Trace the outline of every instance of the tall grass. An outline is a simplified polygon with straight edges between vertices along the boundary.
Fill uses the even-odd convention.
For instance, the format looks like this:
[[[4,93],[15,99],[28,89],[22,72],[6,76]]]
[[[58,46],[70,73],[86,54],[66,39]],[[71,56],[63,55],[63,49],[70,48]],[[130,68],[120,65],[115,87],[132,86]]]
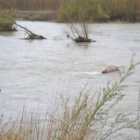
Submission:
[[[26,113],[26,108],[23,109],[23,113],[21,115],[20,120],[15,121],[13,122],[9,122],[4,125],[2,122],[3,117],[1,118],[0,125],[0,140],[109,140],[114,138],[112,137],[116,137],[116,139],[120,139],[120,137],[124,139],[128,139],[128,136],[132,140],[136,139],[130,136],[126,131],[129,130],[133,131],[137,131],[138,127],[138,118],[132,120],[130,115],[123,113],[113,114],[112,111],[117,104],[123,99],[124,95],[123,93],[125,86],[123,83],[125,79],[131,75],[135,67],[139,63],[134,63],[132,59],[130,66],[126,70],[120,73],[120,80],[111,84],[109,82],[105,88],[101,89],[99,93],[93,96],[89,95],[89,91],[87,86],[84,87],[79,94],[72,105],[70,105],[70,98],[66,98],[61,95],[61,101],[60,110],[57,109],[52,111],[51,113],[46,113],[45,117],[41,116],[39,113],[30,115]]]

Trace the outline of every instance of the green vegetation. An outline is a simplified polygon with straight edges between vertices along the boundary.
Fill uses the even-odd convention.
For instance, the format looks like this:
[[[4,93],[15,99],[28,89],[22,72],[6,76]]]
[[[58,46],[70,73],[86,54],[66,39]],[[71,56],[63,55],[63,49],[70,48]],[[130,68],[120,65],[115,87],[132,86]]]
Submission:
[[[72,106],[69,105],[70,98],[64,98],[62,95],[61,98],[62,102],[60,107],[61,111],[57,108],[52,111],[52,113],[47,112],[44,118],[39,114],[42,112],[37,112],[37,114],[31,114],[30,120],[27,120],[27,113],[24,108],[23,112],[19,121],[12,122],[10,121],[4,125],[2,120],[4,116],[1,116],[0,123],[0,127],[3,129],[0,129],[0,139],[3,140],[36,140],[34,139],[40,140],[44,139],[49,140],[108,140],[113,139],[114,136],[117,139],[122,139],[126,140],[131,139],[138,139],[138,136],[133,136],[131,131],[138,131],[138,118],[132,120],[130,115],[123,113],[117,113],[113,114],[112,109],[120,102],[118,101],[123,101],[124,94],[123,93],[125,86],[123,83],[126,78],[132,73],[135,67],[138,63],[134,64],[133,59],[130,65],[127,70],[122,72],[120,75],[120,80],[112,84],[109,84],[99,92],[97,96],[95,94],[92,98],[88,93],[88,89],[89,90],[87,86],[84,87],[77,98]]]
[[[33,11],[42,11],[40,12],[47,11],[52,11],[56,14],[58,11],[57,20],[60,22],[66,22],[66,19],[64,15],[69,15],[73,20],[74,21],[79,21],[81,16],[84,16],[87,21],[97,21],[101,22],[108,21],[114,21],[118,20],[134,22],[137,20],[138,12],[140,9],[140,0],[29,0],[9,0],[0,0],[0,7],[2,11],[9,10],[9,9],[13,11],[14,9],[20,11],[29,12],[29,13]],[[37,16],[37,18],[35,14],[28,18],[28,19],[35,20],[39,18],[39,20],[47,19],[47,15],[43,14],[41,19]],[[24,17],[24,13],[22,16]]]
[[[17,26],[23,29],[24,29],[25,33],[29,36],[25,39],[35,40],[33,39],[40,39],[38,40],[43,39],[47,39],[41,35],[38,35],[34,33],[25,27],[24,27],[21,25],[17,23],[16,22],[14,19],[6,15],[2,15],[1,21],[0,24],[0,28],[1,30],[0,31],[16,31],[15,27],[14,29],[13,26],[13,25]]]
[[[67,16],[75,22],[83,20],[89,21],[91,22],[96,21],[103,22],[101,21],[117,20],[129,21],[133,22],[137,20],[136,19],[137,12],[140,6],[139,7],[140,3],[139,0],[133,0],[135,1],[129,0],[105,0],[72,0],[64,7],[60,7],[60,10],[58,14],[58,21],[63,22],[67,21]]]
[[[134,1],[130,0],[105,0],[107,1],[101,0],[101,4],[103,8],[110,17],[110,20],[119,20],[132,21],[130,22],[136,21],[136,16],[137,12],[140,8],[140,1],[138,0],[132,0]]]
[[[63,9],[62,7],[59,14],[58,15],[58,21],[63,22],[68,21],[66,20],[70,20],[76,22],[81,22],[86,21],[90,22],[95,21],[104,21],[108,19],[109,17],[103,10],[99,2],[96,6],[93,2],[93,0],[71,0],[68,5]]]
[[[95,21],[106,21],[109,17],[104,13],[102,8],[100,4],[97,5],[97,8],[94,4],[92,0],[71,0],[70,2],[62,6],[59,12],[58,13],[58,17],[57,21],[62,22],[67,22],[69,26],[70,32],[66,34],[70,37],[70,38],[76,42],[92,42],[92,39],[89,38],[89,27],[87,23],[90,22],[97,20]],[[73,22],[78,22],[81,24],[76,24]]]
[[[4,17],[0,17],[0,31],[15,31],[17,30],[13,27],[14,23],[6,18]]]

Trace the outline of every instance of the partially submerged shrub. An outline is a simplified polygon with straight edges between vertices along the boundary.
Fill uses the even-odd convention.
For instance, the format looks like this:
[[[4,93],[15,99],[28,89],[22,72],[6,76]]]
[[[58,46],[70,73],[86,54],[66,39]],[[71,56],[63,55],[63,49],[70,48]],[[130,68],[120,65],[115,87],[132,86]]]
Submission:
[[[68,26],[69,30],[67,33],[67,37],[71,38],[73,40],[78,43],[87,42],[92,42],[92,39],[89,38],[89,27],[87,23],[76,24],[71,22],[68,22]]]
[[[15,31],[17,30],[13,27],[14,23],[6,18],[4,17],[0,17],[0,31]]]
[[[24,39],[35,40],[37,39],[38,40],[46,39],[44,36],[36,34],[31,31],[25,27],[23,27],[23,26],[19,24],[11,18],[5,15],[2,16],[13,24],[12,25],[14,24],[15,25],[25,30],[25,32],[28,36],[28,37]]]
[[[65,6],[62,10],[61,9],[58,15],[58,20],[60,21],[62,20],[68,23],[70,31],[68,34],[69,37],[76,42],[92,42],[92,39],[89,38],[89,27],[88,23],[93,21],[98,18],[99,19],[104,19],[108,17],[103,11],[101,5],[95,6],[92,0],[72,0],[67,4],[66,8]],[[80,24],[77,24],[78,23]]]

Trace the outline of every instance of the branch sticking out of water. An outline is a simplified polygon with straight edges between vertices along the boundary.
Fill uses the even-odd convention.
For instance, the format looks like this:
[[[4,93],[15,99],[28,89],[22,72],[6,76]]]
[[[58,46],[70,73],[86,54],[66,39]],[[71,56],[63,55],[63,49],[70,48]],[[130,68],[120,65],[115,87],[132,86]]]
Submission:
[[[36,39],[42,40],[40,39],[46,39],[44,36],[36,34],[31,31],[25,27],[22,26],[9,17],[4,15],[2,16],[4,17],[11,21],[12,22],[14,22],[12,23],[19,27],[23,29],[24,29],[25,33],[29,36],[25,39],[33,40]]]

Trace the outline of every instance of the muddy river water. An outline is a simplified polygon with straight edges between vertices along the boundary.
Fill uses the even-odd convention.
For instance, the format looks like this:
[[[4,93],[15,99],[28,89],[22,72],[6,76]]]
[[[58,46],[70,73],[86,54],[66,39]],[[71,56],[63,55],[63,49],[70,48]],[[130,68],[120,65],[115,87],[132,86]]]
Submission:
[[[122,67],[127,67],[130,63],[133,54],[136,52],[135,61],[140,61],[140,24],[112,23],[104,24],[90,24],[90,37],[97,41],[89,44],[77,44],[66,37],[67,26],[68,25],[48,22],[38,22],[18,21],[18,23],[28,28],[36,33],[41,34],[47,37],[47,40],[28,41],[23,39],[26,35],[22,29],[18,29],[18,32],[11,33],[7,32],[0,32],[0,90],[1,88],[0,97],[0,112],[6,115],[17,113],[23,109],[24,103],[31,111],[35,111],[39,108],[43,109],[48,108],[53,105],[55,98],[59,98],[60,94],[67,95],[74,99],[82,88],[86,85],[87,83],[90,89],[88,93],[93,94],[101,87],[105,86],[108,80],[113,81],[118,80],[120,74],[114,73],[103,75],[101,73],[102,69],[108,65],[113,64]],[[119,105],[117,111],[130,112],[137,113],[138,103],[138,92],[140,85],[140,66],[137,66],[133,75],[126,80],[126,84],[129,85],[124,92],[126,96],[123,101]]]

